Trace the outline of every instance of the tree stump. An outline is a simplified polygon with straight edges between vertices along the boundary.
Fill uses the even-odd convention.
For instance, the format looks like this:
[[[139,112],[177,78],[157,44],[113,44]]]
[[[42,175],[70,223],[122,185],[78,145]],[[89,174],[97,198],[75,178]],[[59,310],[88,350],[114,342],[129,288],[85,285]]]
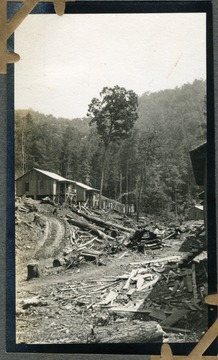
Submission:
[[[31,263],[33,264],[28,264],[27,267],[27,281],[33,278],[38,278],[40,276],[38,266],[38,264],[34,263],[35,264]]]

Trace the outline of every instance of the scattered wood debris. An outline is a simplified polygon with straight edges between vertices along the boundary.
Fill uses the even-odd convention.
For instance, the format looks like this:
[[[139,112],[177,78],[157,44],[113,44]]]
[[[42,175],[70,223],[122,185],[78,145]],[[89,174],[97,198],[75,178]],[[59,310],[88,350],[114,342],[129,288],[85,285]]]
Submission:
[[[133,342],[162,342],[165,336],[172,334],[192,335],[192,322],[189,318],[200,318],[204,310],[203,298],[207,293],[207,257],[204,225],[191,222],[176,226],[170,226],[140,222],[140,226],[133,220],[111,211],[95,210],[82,206],[80,208],[58,207],[57,213],[53,214],[54,206],[51,202],[39,203],[26,199],[17,204],[16,225],[22,235],[17,239],[16,251],[24,257],[23,248],[31,253],[32,239],[25,243],[28,230],[33,235],[37,228],[38,234],[47,234],[46,217],[60,221],[65,230],[61,243],[55,244],[55,231],[51,232],[50,244],[54,239],[53,250],[49,255],[50,266],[38,259],[39,264],[29,259],[24,266],[29,265],[28,278],[31,286],[45,280],[47,274],[57,274],[66,271],[73,278],[60,283],[47,285],[43,289],[43,296],[31,298],[22,296],[22,303],[18,304],[17,312],[20,321],[26,321],[24,317],[28,311],[28,317],[47,323],[56,335],[52,338],[60,343],[82,342],[86,343]],[[77,325],[82,329],[80,334],[67,326],[64,322],[69,314],[77,321]],[[110,274],[109,266],[115,260],[117,265],[116,271]],[[19,341],[24,341],[23,331],[18,332]],[[44,331],[45,341],[48,337],[46,325]],[[175,243],[179,250],[174,252]],[[107,267],[97,268],[103,264]],[[90,267],[94,272],[89,274]]]

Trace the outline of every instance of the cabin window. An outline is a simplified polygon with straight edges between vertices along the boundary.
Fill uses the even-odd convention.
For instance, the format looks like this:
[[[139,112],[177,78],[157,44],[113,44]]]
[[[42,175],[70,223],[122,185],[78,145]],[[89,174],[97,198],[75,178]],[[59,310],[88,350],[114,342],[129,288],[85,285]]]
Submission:
[[[25,183],[25,191],[28,192],[29,190],[29,182],[27,180]]]

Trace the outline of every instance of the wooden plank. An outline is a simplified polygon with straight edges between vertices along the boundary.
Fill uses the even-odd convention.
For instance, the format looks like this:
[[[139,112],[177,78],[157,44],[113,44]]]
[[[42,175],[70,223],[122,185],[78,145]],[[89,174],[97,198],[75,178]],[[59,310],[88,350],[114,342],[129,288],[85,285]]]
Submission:
[[[130,265],[143,265],[153,263],[167,262],[173,261],[177,262],[175,261],[179,261],[181,260],[181,256],[175,255],[173,256],[171,256],[163,258],[152,259],[140,262],[130,263]]]
[[[151,288],[149,287],[154,287],[152,286],[156,284],[155,283],[159,280],[159,276],[156,276],[155,278],[144,285],[139,289],[137,290],[140,291],[145,290]]]
[[[193,293],[194,299],[197,299],[198,297],[197,289],[196,276],[195,268],[195,264],[193,262],[192,267],[192,277]]]
[[[98,304],[107,305],[108,305],[108,304],[113,302],[113,300],[115,300],[118,295],[118,293],[117,292],[112,290],[112,291],[109,292],[104,300],[103,300]]]
[[[121,307],[113,307],[108,309],[108,311],[111,313],[132,313],[145,314],[149,314],[151,311],[151,309],[143,309],[139,310],[134,308],[134,307],[129,308]]]
[[[136,275],[138,270],[137,269],[133,269],[135,270],[132,270],[127,281],[126,282],[123,288],[124,290],[128,290],[128,289],[130,285],[131,279]]]
[[[137,285],[136,283],[137,290],[140,290],[142,287],[144,283],[144,277],[141,275],[140,275],[137,280]]]

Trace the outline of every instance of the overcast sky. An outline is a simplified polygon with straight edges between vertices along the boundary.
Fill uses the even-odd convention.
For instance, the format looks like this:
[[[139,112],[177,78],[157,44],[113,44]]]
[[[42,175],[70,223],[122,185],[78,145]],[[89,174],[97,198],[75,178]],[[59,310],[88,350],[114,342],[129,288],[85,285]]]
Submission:
[[[179,13],[177,14],[110,14],[106,15],[98,14],[91,15],[81,14],[64,15],[60,17],[53,15],[29,15],[15,33],[15,51],[21,56],[21,60],[15,65],[15,109],[26,109],[30,108],[46,114],[70,118],[86,116],[88,105],[93,97],[97,97],[104,86],[121,85],[128,90],[133,89],[139,96],[147,91],[152,92],[169,88],[174,88],[188,82],[192,83],[194,79],[206,79],[206,15],[202,13]]]

